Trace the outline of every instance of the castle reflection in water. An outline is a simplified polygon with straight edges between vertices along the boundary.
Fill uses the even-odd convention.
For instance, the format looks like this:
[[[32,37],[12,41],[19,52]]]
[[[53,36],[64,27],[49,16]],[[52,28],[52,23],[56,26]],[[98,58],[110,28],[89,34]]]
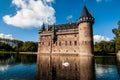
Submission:
[[[76,54],[51,54],[53,55],[47,54],[41,54],[37,55],[37,72],[38,80],[93,80],[95,79],[94,62],[93,57],[91,56],[87,57],[89,56],[80,56]]]

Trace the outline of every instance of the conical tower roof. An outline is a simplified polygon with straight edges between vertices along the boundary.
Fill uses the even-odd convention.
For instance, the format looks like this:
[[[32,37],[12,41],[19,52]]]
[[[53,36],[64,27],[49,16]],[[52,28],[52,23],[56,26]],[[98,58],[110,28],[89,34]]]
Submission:
[[[81,14],[80,18],[85,17],[92,17],[90,13],[88,11],[86,7],[87,6],[84,6]]]
[[[84,6],[80,17],[77,22],[78,24],[84,22],[90,22],[94,23],[94,17],[92,17],[92,16],[87,9],[86,6]]]

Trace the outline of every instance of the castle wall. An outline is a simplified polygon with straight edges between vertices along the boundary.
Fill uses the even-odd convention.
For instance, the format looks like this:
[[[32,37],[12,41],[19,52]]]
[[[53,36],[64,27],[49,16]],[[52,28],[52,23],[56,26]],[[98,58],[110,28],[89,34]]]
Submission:
[[[52,36],[50,34],[53,32],[49,33],[46,33],[48,32],[40,34],[40,39],[38,40],[40,40],[38,44],[39,49],[38,47],[38,53],[65,53],[74,54],[79,52],[79,46],[78,48],[79,42],[78,30],[73,29],[71,30],[66,30],[58,31],[56,32],[57,36],[57,39],[55,43],[53,43]]]

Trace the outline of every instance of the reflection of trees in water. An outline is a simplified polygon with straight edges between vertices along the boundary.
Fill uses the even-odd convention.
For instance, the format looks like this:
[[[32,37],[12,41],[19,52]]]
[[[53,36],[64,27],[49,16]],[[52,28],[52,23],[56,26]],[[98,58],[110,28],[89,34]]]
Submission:
[[[94,75],[95,77],[94,71],[93,58],[91,57],[83,57],[85,58],[75,55],[52,55],[50,58],[50,55],[38,55],[37,58],[37,72],[38,80],[94,80]]]
[[[114,65],[112,64],[116,65],[116,57],[112,56],[114,57],[110,56],[112,57],[95,57],[95,64],[108,65]]]
[[[20,63],[27,64],[36,63],[36,61],[37,55],[33,54],[29,54],[31,55],[27,54],[28,55],[23,54],[3,54],[5,55],[0,55],[0,63],[7,64],[16,64]]]
[[[101,80],[119,80],[118,72],[116,67],[117,61],[115,56],[105,56],[107,57],[104,56],[102,57],[95,57],[95,67],[96,71],[95,69],[96,73],[96,79]]]

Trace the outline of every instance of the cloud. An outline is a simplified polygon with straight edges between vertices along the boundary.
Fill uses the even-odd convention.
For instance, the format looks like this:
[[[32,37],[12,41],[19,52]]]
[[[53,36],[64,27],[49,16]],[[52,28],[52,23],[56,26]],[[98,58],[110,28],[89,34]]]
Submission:
[[[101,2],[103,0],[96,0],[96,2]]]
[[[14,39],[12,35],[10,34],[6,34],[0,33],[0,38],[10,39],[13,40]]]
[[[53,15],[55,15],[55,11],[53,7],[52,6],[52,2],[53,4],[54,0],[12,0],[12,5],[15,5],[17,8],[16,14],[12,16],[11,15],[7,15],[3,16],[3,21],[9,25],[10,25],[22,28],[38,27],[42,25],[43,23],[48,24],[54,24],[56,21],[56,17]]]
[[[73,17],[74,16],[70,15],[65,18],[69,21],[71,21]]]
[[[94,35],[94,42],[106,41],[110,41],[111,39],[107,37],[99,35]]]
[[[96,0],[96,2],[99,2],[97,3],[104,1],[104,2],[108,2],[112,0]]]

